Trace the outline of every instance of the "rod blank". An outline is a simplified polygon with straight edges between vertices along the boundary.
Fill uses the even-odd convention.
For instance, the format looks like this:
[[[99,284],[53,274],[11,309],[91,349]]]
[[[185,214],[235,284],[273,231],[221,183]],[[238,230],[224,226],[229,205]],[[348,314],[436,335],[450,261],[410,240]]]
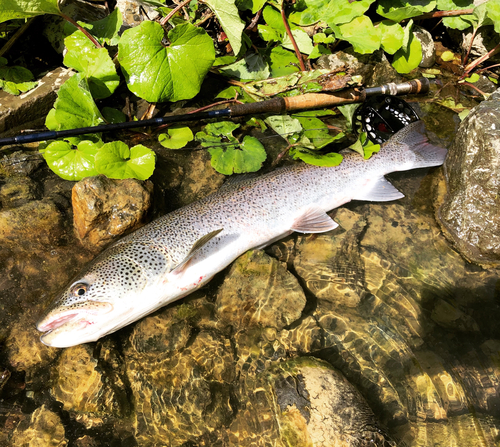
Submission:
[[[365,102],[366,97],[381,94],[399,95],[410,94],[423,94],[429,91],[429,79],[423,78],[399,84],[391,83],[377,87],[367,88],[363,90],[353,88],[334,93],[312,93],[291,97],[279,97],[260,102],[241,104],[235,104],[225,109],[197,113],[154,118],[146,120],[79,128],[59,131],[47,131],[29,134],[24,134],[12,137],[0,139],[0,146],[36,142],[87,134],[114,131],[142,127],[150,127],[181,122],[188,122],[225,117],[232,117],[270,113],[282,113],[290,111],[314,109],[339,106],[345,104]]]

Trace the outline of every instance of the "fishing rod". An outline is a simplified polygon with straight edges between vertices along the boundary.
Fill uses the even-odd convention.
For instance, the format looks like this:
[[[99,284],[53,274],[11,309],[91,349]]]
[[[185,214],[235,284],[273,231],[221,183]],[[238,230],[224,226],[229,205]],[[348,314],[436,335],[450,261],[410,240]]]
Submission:
[[[347,104],[364,102],[367,97],[381,94],[392,95],[423,94],[428,92],[430,83],[426,77],[399,84],[391,83],[375,87],[361,89],[353,88],[334,93],[309,93],[292,97],[278,97],[260,102],[240,104],[236,104],[224,109],[188,114],[160,117],[139,121],[132,121],[121,123],[94,126],[57,131],[45,131],[0,139],[0,146],[16,144],[22,144],[68,137],[93,133],[100,133],[142,127],[158,126],[173,123],[195,121],[225,117],[235,117],[271,113],[279,114],[292,111],[334,107]]]

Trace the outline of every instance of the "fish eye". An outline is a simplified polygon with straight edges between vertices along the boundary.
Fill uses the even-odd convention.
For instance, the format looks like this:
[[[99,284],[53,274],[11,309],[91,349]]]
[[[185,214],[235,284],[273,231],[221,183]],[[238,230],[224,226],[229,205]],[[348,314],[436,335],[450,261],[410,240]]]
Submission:
[[[74,285],[71,290],[71,293],[75,296],[83,296],[87,291],[87,285],[85,284],[80,283],[75,285]]]

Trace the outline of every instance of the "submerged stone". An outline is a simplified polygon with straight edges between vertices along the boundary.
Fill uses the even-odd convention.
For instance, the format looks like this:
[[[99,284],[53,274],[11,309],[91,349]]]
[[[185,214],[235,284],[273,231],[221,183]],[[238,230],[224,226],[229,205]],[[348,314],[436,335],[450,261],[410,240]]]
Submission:
[[[306,297],[296,278],[288,271],[282,263],[270,257],[260,250],[251,250],[238,258],[233,264],[227,277],[219,290],[216,305],[217,316],[226,324],[233,326],[236,330],[240,330],[255,326],[262,327],[271,327],[280,330],[300,318],[302,310],[306,303]]]

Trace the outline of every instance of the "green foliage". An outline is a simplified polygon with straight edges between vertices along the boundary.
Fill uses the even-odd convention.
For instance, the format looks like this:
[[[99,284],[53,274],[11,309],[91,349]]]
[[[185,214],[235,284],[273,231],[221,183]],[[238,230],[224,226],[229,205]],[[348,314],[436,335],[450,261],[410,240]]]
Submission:
[[[171,149],[178,149],[183,148],[186,144],[194,139],[193,133],[189,127],[182,126],[178,125],[169,127],[166,133],[160,134],[158,139],[161,144],[165,147]]]
[[[0,23],[13,19],[28,18],[45,14],[61,14],[58,6],[59,0],[2,0],[0,10]]]
[[[38,85],[38,82],[32,81],[33,75],[30,70],[20,66],[7,66],[7,59],[0,57],[0,88],[13,95],[18,95],[22,92],[26,92],[32,89]]]
[[[233,136],[233,131],[241,126],[231,122],[217,122],[206,125],[204,132],[198,132],[195,137],[200,142],[202,146],[207,147],[211,157],[211,164],[214,169],[223,174],[228,175],[235,173],[245,173],[258,171],[267,157],[266,151],[261,143],[256,138],[246,135],[241,142]]]
[[[141,180],[147,180],[153,173],[155,165],[155,155],[152,150],[142,145],[137,145],[131,148],[121,141],[116,141],[104,144],[95,156],[95,168],[99,174],[103,174],[112,179],[118,179],[135,178]]]
[[[138,96],[151,102],[175,101],[192,98],[199,92],[202,81],[215,60],[214,43],[204,30],[187,23],[181,24],[168,33],[170,44],[166,49],[162,44],[164,32],[162,28],[157,22],[142,22],[139,26],[126,30],[120,38],[118,58],[129,89]]]
[[[246,102],[262,101],[277,95],[286,96],[322,91],[328,70],[303,71],[282,17],[284,13],[301,57],[314,67],[316,59],[335,50],[336,44],[349,45],[355,53],[368,54],[383,50],[398,73],[410,73],[418,67],[422,57],[422,49],[412,30],[413,18],[429,12],[473,8],[473,14],[442,18],[445,26],[461,30],[491,25],[500,34],[500,0],[491,0],[474,8],[472,0],[359,0],[299,0],[292,2],[257,0],[194,0],[185,8],[186,14],[176,13],[163,29],[157,22],[145,22],[120,34],[123,21],[118,8],[103,19],[93,23],[79,23],[80,30],[69,24],[65,28],[65,65],[77,71],[60,89],[57,99],[45,122],[50,130],[61,130],[127,121],[126,116],[116,108],[104,107],[101,112],[95,103],[112,96],[124,78],[127,88],[138,97],[153,103],[191,99],[199,93],[204,79],[210,69],[237,81],[216,96]],[[100,173],[116,178],[147,178],[154,171],[155,155],[143,146],[128,147],[120,142],[103,143],[97,134],[50,143],[43,152],[49,166],[62,177],[73,180]],[[343,156],[328,151],[328,145],[345,135],[332,136],[320,111],[267,117],[265,121],[255,118],[249,119],[245,125],[264,129],[268,126],[286,139],[290,156],[316,165],[331,166],[338,164]],[[264,147],[253,137],[236,138],[233,134],[239,125],[227,122],[208,124],[195,138],[211,153],[212,167],[225,174],[257,171],[267,157]],[[60,14],[57,0],[2,0],[0,21],[44,14]],[[4,59],[0,58],[0,88],[17,95],[36,85],[30,72],[22,67],[7,67]],[[158,137],[159,141],[166,148],[178,150],[194,138],[191,129],[173,125]],[[353,148],[366,158],[379,149],[361,136]],[[262,17],[253,32],[243,31],[248,24],[242,18],[262,10]],[[354,105],[338,107],[347,119],[346,130],[350,129]],[[159,0],[147,0],[166,15],[171,11]],[[214,15],[208,24],[209,34],[204,30],[206,14],[211,11]],[[478,76],[473,74],[465,80],[474,83]],[[91,34],[91,40],[82,30]]]

